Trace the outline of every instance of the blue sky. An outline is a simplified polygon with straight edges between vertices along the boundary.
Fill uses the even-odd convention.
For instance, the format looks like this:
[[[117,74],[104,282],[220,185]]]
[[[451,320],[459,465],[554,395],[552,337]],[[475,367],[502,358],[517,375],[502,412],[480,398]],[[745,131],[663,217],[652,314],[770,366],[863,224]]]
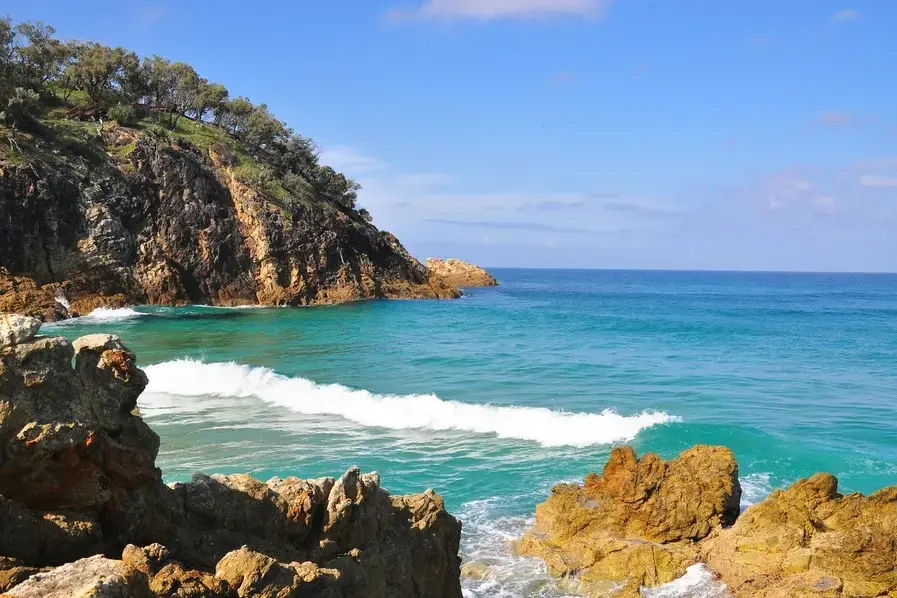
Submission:
[[[733,2],[704,0],[344,0],[337,2],[135,2],[80,0],[75,11],[69,0],[6,0],[0,10],[18,20],[41,19],[55,26],[61,37],[92,39],[192,63],[204,76],[269,107],[296,130],[319,141],[324,159],[364,184],[360,200],[381,228],[393,231],[417,256],[457,256],[491,266],[872,271],[897,271],[897,16],[894,0],[808,0]]]

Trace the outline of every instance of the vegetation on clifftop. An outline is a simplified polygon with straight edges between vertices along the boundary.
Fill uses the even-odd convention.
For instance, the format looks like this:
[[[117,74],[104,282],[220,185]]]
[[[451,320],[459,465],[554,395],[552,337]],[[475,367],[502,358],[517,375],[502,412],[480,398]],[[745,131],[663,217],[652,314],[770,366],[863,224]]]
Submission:
[[[38,21],[13,24],[9,17],[1,17],[0,28],[0,158],[13,163],[28,162],[30,156],[47,153],[80,156],[89,160],[92,153],[100,150],[124,160],[133,144],[106,146],[102,138],[103,125],[111,121],[147,134],[193,145],[221,156],[241,181],[261,191],[271,201],[289,211],[306,202],[322,202],[359,219],[370,220],[368,211],[356,209],[358,183],[320,163],[315,141],[298,134],[269,111],[265,104],[256,105],[244,97],[231,97],[226,87],[201,77],[191,65],[157,56],[141,57],[123,47],[114,48],[91,42],[57,40],[53,28]]]

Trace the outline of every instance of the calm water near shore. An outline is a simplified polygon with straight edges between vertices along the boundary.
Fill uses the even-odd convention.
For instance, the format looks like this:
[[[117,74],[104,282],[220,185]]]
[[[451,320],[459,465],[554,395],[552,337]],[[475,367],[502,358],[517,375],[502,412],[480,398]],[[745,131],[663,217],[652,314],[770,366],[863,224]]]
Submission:
[[[462,555],[492,565],[492,580],[464,582],[470,596],[561,596],[538,561],[512,557],[505,544],[521,534],[535,507],[558,481],[576,480],[602,467],[612,445],[625,442],[668,458],[696,443],[725,444],[739,460],[745,504],[762,499],[771,490],[820,470],[837,474],[843,491],[871,491],[897,482],[897,275],[496,270],[499,288],[471,290],[459,301],[384,301],[305,309],[140,308],[97,312],[89,317],[44,327],[43,331],[73,337],[102,331],[121,335],[150,376],[150,386],[139,402],[145,417],[163,440],[158,462],[167,481],[188,480],[193,472],[249,472],[258,477],[339,475],[353,464],[380,472],[385,486],[397,494],[433,488],[445,496],[448,508],[465,522]]]

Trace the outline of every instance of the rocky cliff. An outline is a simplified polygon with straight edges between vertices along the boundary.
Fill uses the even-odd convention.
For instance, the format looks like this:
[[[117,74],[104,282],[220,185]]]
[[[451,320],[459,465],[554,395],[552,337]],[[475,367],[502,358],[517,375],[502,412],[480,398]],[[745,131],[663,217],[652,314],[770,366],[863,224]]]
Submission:
[[[705,562],[735,598],[777,598],[872,597],[897,595],[897,487],[887,488],[867,497],[857,493],[843,496],[837,492],[837,480],[829,474],[818,474],[777,492],[739,515],[740,489],[734,455],[725,447],[695,446],[668,463],[650,453],[638,459],[630,447],[615,448],[601,476],[590,473],[583,485],[563,484],[556,486],[548,500],[537,507],[535,525],[517,545],[520,553],[543,558],[554,575],[564,577],[585,596],[639,597],[642,586],[653,587],[683,576],[689,566]]]
[[[498,282],[494,277],[481,267],[456,259],[446,259],[428,258],[426,264],[431,276],[442,281],[449,286],[460,288],[497,286]]]
[[[0,152],[0,311],[13,311],[52,321],[101,306],[119,307],[128,304],[307,305],[375,298],[450,298],[460,294],[442,279],[431,278],[427,268],[411,256],[393,235],[378,230],[358,211],[314,195],[313,190],[300,200],[289,195],[281,185],[246,175],[253,162],[219,142],[203,143],[204,136],[216,133],[212,125],[193,124],[193,140],[167,133],[158,135],[109,124],[82,126],[74,137],[66,137],[60,128],[43,128],[41,134],[19,136],[15,151]]]
[[[39,323],[21,316],[6,316],[0,324],[0,470],[0,592],[15,598],[102,596],[247,597],[344,596],[459,598],[460,523],[445,511],[442,498],[430,490],[418,495],[392,496],[382,488],[377,473],[363,474],[355,467],[337,479],[302,480],[292,477],[261,482],[245,475],[196,475],[190,483],[164,485],[155,462],[160,440],[136,413],[137,400],[148,381],[133,355],[115,336],[93,335],[70,342],[62,338],[34,337]]]

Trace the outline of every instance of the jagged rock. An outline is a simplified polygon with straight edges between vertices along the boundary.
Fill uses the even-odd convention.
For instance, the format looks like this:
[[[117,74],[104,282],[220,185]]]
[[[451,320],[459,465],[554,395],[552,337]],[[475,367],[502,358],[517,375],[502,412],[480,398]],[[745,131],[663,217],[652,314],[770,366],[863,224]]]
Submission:
[[[61,338],[39,338],[0,350],[0,555],[17,559],[16,568],[56,566],[95,554],[122,553],[122,560],[90,564],[96,575],[119,575],[105,593],[135,581],[133,570],[148,579],[148,587],[159,596],[210,597],[235,595],[227,580],[240,573],[245,596],[266,584],[271,595],[288,595],[299,586],[317,596],[363,595],[373,598],[409,597],[460,598],[459,565],[460,523],[445,511],[442,499],[433,492],[392,498],[380,485],[379,476],[352,468],[339,479],[302,480],[273,478],[265,484],[245,475],[196,475],[189,484],[164,485],[154,462],[160,440],[135,412],[138,397],[148,381],[136,364],[136,357],[113,335],[92,335],[70,342]],[[66,565],[53,571],[65,588],[76,582]],[[245,544],[254,552],[252,559],[241,558],[222,560]],[[9,585],[34,569],[10,573]],[[270,584],[273,574],[286,585],[279,589]],[[226,580],[211,573],[220,564]]]
[[[484,287],[497,286],[497,280],[484,269],[472,264],[456,259],[444,259],[428,258],[426,262],[431,278],[443,281],[450,286],[462,288],[473,287]]]
[[[146,575],[130,567],[121,561],[113,560],[98,555],[88,558],[79,560],[46,572],[37,573],[4,594],[4,598],[152,598]]]
[[[843,496],[837,492],[837,479],[829,474],[818,474],[794,484],[786,490],[776,490],[764,501],[748,508],[729,529],[706,541],[704,549],[707,562],[723,579],[737,596],[768,598],[783,596],[796,597],[865,597],[897,595],[897,487],[886,488],[868,496],[856,493]]]
[[[126,160],[96,156],[100,163],[91,165],[51,153],[37,168],[29,164],[5,164],[0,171],[0,309],[52,320],[68,317],[69,312],[85,314],[98,307],[119,307],[130,304],[297,305],[334,303],[375,298],[447,298],[460,296],[458,290],[438,280],[431,281],[426,267],[409,255],[393,235],[380,231],[353,210],[339,208],[323,196],[295,202],[291,207],[239,179],[237,165],[183,141],[174,144],[127,129],[133,148]],[[109,124],[102,133],[114,146],[124,130]],[[70,300],[70,312],[55,301],[60,293]]]
[[[0,592],[5,592],[15,586],[23,582],[35,574],[41,571],[41,569],[28,566],[18,559],[0,556]]]
[[[190,598],[235,598],[236,594],[227,583],[208,573],[186,569],[180,563],[170,560],[170,554],[167,548],[159,544],[153,544],[142,548],[132,545],[125,546],[122,556],[122,562],[146,574],[150,581],[149,586],[154,595],[167,597]]]
[[[14,276],[0,264],[0,313],[14,313],[36,318],[43,321],[54,321],[64,319],[70,316],[68,309],[57,301],[58,286],[51,283],[40,285],[32,277]]]
[[[553,575],[562,576],[577,574],[580,581],[588,586],[605,587],[608,582],[652,586],[669,582],[684,574],[686,567],[697,562],[699,555],[696,542],[723,526],[731,524],[738,515],[740,495],[737,464],[731,451],[723,447],[695,446],[668,463],[650,452],[638,460],[632,447],[614,448],[602,475],[590,474],[583,485],[561,484],[554,488],[548,500],[537,507],[535,527],[519,542],[518,549],[522,554],[543,557]]]
[[[36,336],[41,326],[41,322],[39,319],[10,313],[0,313],[0,347],[10,346],[23,343],[30,340]]]
[[[104,529],[119,532],[111,536],[106,533],[103,541],[117,543],[120,536],[139,541],[142,534],[159,533],[164,526],[150,516],[161,503],[161,473],[153,466],[160,440],[141,419],[131,413],[147,382],[145,374],[135,366],[135,357],[116,337],[98,335],[79,339],[74,345],[63,338],[42,338],[0,350],[0,447],[5,458],[0,462],[0,494],[30,510],[62,513],[65,518],[91,522],[102,521]],[[52,565],[84,556],[82,549],[71,553],[43,554],[36,558]],[[47,550],[57,550],[58,546],[47,544]]]
[[[216,565],[216,577],[228,583],[236,592],[239,597],[268,598],[289,598],[301,596],[340,596],[334,585],[339,582],[339,572],[332,570],[323,570],[311,563],[293,563],[286,565],[264,555],[244,547],[229,553]]]

